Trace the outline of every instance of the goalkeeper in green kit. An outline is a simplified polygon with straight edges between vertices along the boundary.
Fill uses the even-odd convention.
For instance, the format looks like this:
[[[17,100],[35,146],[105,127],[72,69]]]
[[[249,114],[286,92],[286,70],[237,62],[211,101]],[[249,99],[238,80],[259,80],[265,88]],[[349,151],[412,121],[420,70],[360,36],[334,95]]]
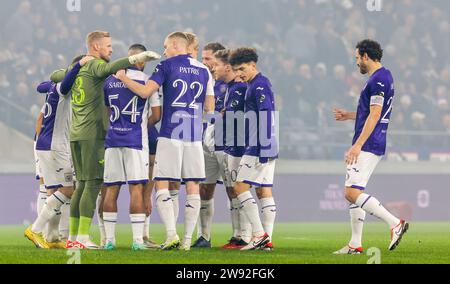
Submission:
[[[109,63],[112,52],[111,36],[108,32],[94,31],[87,35],[87,43],[88,55],[96,57],[81,68],[72,87],[72,118],[70,132],[70,144],[76,179],[76,189],[72,197],[70,212],[70,227],[69,238],[67,242],[67,248],[88,249],[98,249],[97,245],[92,242],[89,237],[90,226],[95,212],[97,198],[103,183],[104,159],[104,143],[108,122],[107,112],[104,102],[103,85],[105,80],[108,76],[137,63],[159,59],[160,55],[151,51],[143,52],[132,56],[119,59]],[[51,80],[55,82],[61,81],[66,73],[63,69],[52,73]]]

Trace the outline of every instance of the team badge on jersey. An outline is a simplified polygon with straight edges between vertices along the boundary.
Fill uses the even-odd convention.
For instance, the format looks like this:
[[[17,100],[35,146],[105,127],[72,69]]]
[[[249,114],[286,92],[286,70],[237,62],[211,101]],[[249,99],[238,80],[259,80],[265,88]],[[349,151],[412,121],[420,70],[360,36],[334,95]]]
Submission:
[[[260,98],[260,103],[264,102],[265,99],[265,95],[261,95]]]

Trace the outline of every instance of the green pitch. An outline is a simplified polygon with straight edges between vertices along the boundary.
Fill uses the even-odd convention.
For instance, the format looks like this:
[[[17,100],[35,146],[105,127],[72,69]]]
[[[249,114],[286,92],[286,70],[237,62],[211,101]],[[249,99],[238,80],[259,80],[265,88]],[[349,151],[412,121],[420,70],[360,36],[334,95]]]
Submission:
[[[234,250],[223,250],[218,247],[225,244],[230,235],[231,227],[227,224],[218,224],[213,226],[213,249],[194,249],[189,252],[177,251],[160,251],[154,250],[134,252],[130,250],[131,242],[131,225],[118,225],[117,251],[81,251],[79,260],[81,264],[96,263],[166,263],[174,264],[181,263],[188,264],[204,263],[219,264],[223,263],[238,264],[289,264],[334,263],[338,264],[351,263],[363,264],[379,260],[384,264],[411,263],[450,263],[450,223],[411,223],[410,229],[397,249],[391,252],[386,249],[389,243],[389,233],[387,228],[383,223],[372,222],[365,224],[364,243],[365,255],[332,255],[331,253],[345,245],[348,240],[350,232],[349,223],[294,223],[276,224],[273,243],[276,249],[270,252],[262,251],[241,252]],[[52,250],[36,249],[33,244],[23,236],[24,226],[0,226],[0,263],[63,263],[73,262],[76,255],[64,250]],[[152,238],[156,241],[162,242],[164,238],[163,225],[151,225]],[[94,236],[94,241],[98,241],[98,234],[96,226],[92,231]],[[374,248],[375,254],[367,255],[368,248]],[[183,228],[179,225],[178,232],[183,232]]]

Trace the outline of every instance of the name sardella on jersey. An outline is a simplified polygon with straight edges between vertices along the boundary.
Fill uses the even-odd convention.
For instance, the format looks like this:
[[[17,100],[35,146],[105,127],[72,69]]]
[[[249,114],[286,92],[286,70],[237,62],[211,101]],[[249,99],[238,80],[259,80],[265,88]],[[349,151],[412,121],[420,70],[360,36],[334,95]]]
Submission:
[[[105,148],[125,147],[140,150],[148,148],[148,141],[147,122],[149,105],[147,100],[138,96],[125,86],[125,84],[113,76],[109,76],[106,80],[104,85],[105,105],[110,108],[110,125],[106,136],[105,143]],[[139,83],[144,84],[148,81],[148,76],[141,71],[129,67],[126,74],[129,78]]]
[[[363,146],[361,151],[369,152],[380,156],[385,154],[386,146],[386,140],[388,127],[392,111],[392,104],[394,96],[394,84],[391,72],[387,68],[382,67],[373,74],[368,80],[366,85],[361,93],[358,105],[355,124],[355,133],[352,144],[356,142],[362,131],[365,123],[370,113],[370,106],[375,105],[382,106],[382,110],[381,117],[371,135]]]
[[[64,96],[60,90],[61,83],[55,84],[53,83],[48,93],[47,92],[44,108],[44,116],[40,133],[36,142],[36,150],[45,151],[53,150],[70,153],[69,135],[70,119],[70,113],[71,109],[70,104],[70,96]]]
[[[206,66],[202,64],[188,55],[178,55],[160,62],[155,69],[153,74],[150,79],[154,81],[162,87],[163,93],[163,113],[160,133],[160,137],[179,140],[190,141],[202,141],[202,122],[203,106],[206,95],[214,96],[213,89],[213,81],[210,73]]]

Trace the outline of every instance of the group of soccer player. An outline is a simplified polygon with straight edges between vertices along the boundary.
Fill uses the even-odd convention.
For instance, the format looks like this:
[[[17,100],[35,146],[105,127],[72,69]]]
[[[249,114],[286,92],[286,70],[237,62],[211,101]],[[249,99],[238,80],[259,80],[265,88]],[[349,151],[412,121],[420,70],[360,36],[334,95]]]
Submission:
[[[202,50],[202,62],[198,62],[199,42],[195,34],[187,32],[172,32],[164,40],[164,54],[166,58],[159,63],[150,77],[144,73],[146,62],[160,59],[159,55],[140,44],[130,46],[128,56],[111,62],[112,47],[110,33],[96,30],[87,36],[87,55],[77,56],[66,70],[58,70],[52,73],[49,80],[38,85],[38,92],[46,94],[45,104],[38,122],[35,147],[38,175],[41,181],[37,219],[25,230],[25,236],[40,248],[114,249],[116,245],[117,200],[121,186],[128,183],[130,194],[130,218],[133,236],[132,250],[142,250],[150,248],[189,250],[193,247],[211,247],[211,226],[214,213],[214,192],[216,183],[224,183],[229,200],[233,233],[229,242],[222,248],[248,250],[273,248],[271,240],[276,212],[276,207],[272,194],[273,178],[278,151],[275,100],[270,81],[257,70],[258,56],[255,49],[246,47],[227,49],[220,43],[207,43]],[[166,241],[159,246],[149,238],[149,229],[153,187],[157,211],[166,229]],[[186,200],[184,216],[184,234],[182,240],[178,237],[176,226],[179,211],[178,194],[182,183],[186,189]],[[91,241],[89,234],[92,220],[97,210],[101,239],[100,246]],[[261,213],[251,191],[251,187],[255,187],[261,208]],[[197,240],[192,244],[192,237],[197,223],[199,230]],[[155,128],[161,120],[159,129]]]
[[[199,42],[195,33],[173,31],[164,41],[164,54],[166,59],[158,63],[151,77],[144,73],[146,62],[160,59],[159,55],[140,44],[131,44],[127,57],[110,62],[112,52],[111,37],[108,32],[96,31],[87,35],[87,55],[77,56],[66,70],[58,70],[38,86],[38,92],[46,94],[46,101],[38,122],[35,147],[38,172],[41,179],[37,219],[24,233],[39,248],[116,249],[117,201],[121,186],[128,184],[130,195],[129,211],[133,237],[132,250],[142,250],[150,248],[189,250],[193,248],[211,248],[212,222],[214,214],[214,192],[217,183],[223,183],[227,193],[232,225],[232,236],[223,249],[273,250],[272,235],[276,213],[276,206],[272,192],[275,164],[278,157],[277,124],[274,95],[270,81],[257,68],[258,56],[255,49],[244,47],[229,50],[219,43],[208,43],[201,49],[202,62],[198,62]],[[356,61],[361,73],[370,75],[368,81],[361,94],[357,112],[349,112],[335,107],[334,114],[336,121],[355,120],[355,133],[352,146],[346,153],[347,175],[345,186],[345,197],[351,203],[350,208],[352,235],[350,242],[334,254],[362,254],[362,231],[366,212],[383,220],[390,226],[391,234],[390,250],[395,249],[410,225],[389,213],[375,197],[363,193],[373,171],[386,151],[386,137],[395,90],[392,75],[381,63],[383,52],[379,43],[372,40],[363,40],[356,45]],[[153,187],[157,210],[166,230],[166,240],[160,246],[151,240],[149,232]],[[186,190],[183,239],[179,237],[176,228],[179,211],[178,194],[183,183]],[[101,239],[100,246],[91,241],[89,234],[93,216],[97,210]],[[255,187],[260,207],[250,191],[251,187]],[[193,234],[198,225],[198,239],[192,243]]]

